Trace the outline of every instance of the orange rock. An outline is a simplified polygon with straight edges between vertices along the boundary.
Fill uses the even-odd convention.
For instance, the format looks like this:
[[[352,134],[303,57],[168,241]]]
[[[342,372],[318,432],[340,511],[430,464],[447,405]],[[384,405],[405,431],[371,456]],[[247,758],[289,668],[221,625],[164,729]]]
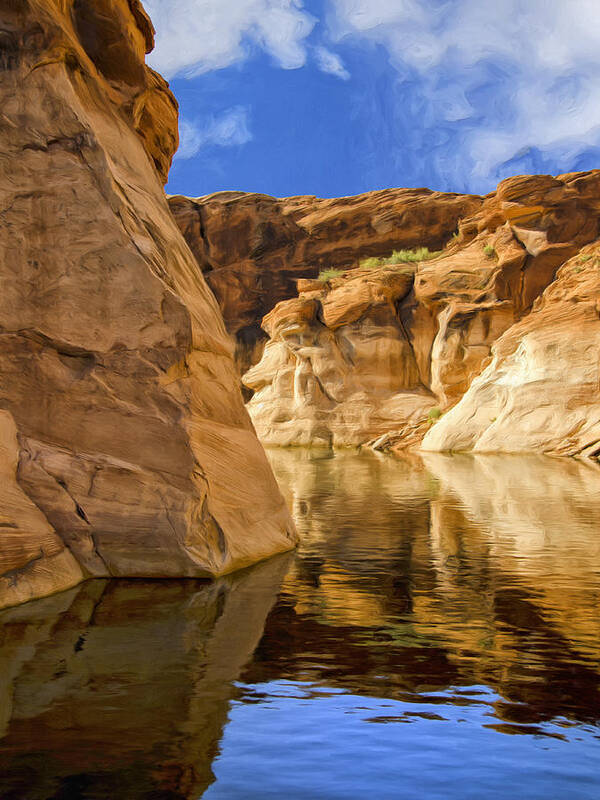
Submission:
[[[414,443],[431,427],[424,444],[432,449],[503,449],[519,435],[524,443],[516,449],[592,453],[596,428],[592,390],[598,366],[595,348],[586,346],[581,330],[595,342],[599,286],[596,259],[583,248],[597,238],[600,218],[600,171],[559,176],[518,176],[502,182],[496,192],[487,196],[474,214],[460,221],[458,234],[437,257],[414,264],[350,270],[300,297],[317,305],[317,313],[300,317],[296,300],[280,303],[264,320],[271,339],[265,352],[268,356],[242,378],[249,388],[260,389],[247,406],[260,436],[272,444],[310,443],[357,444],[385,439],[385,446],[403,447],[403,439]],[[493,387],[507,358],[504,343],[518,341],[529,324],[540,328],[527,335],[527,341],[541,341],[527,358],[539,365],[548,357],[541,344],[549,334],[552,319],[552,341],[560,334],[560,370],[546,364],[545,390],[557,399],[553,414],[564,417],[561,423],[532,411],[526,430],[509,414],[501,434],[483,433],[490,419],[500,419],[498,404],[509,403],[508,395]],[[578,277],[578,293],[567,298],[563,289],[567,276],[565,264],[573,264],[568,280]],[[448,410],[458,402],[458,406],[436,423],[436,415],[424,426],[429,410]],[[524,388],[520,414],[534,399]],[[485,412],[483,422],[472,403],[480,403]],[[569,348],[573,353],[573,376],[569,377]],[[485,388],[474,391],[486,375]],[[537,424],[548,427],[546,438]],[[481,399],[492,391],[494,399]]]
[[[441,248],[455,232],[460,218],[471,214],[481,207],[483,197],[435,192],[424,189],[388,189],[345,198],[327,199],[306,196],[278,199],[265,195],[236,192],[222,192],[194,199],[181,196],[169,197],[171,210],[220,305],[228,331],[236,337],[238,362],[241,373],[260,359],[265,339],[259,322],[278,302],[295,296],[297,279],[315,279],[322,269],[354,269],[362,258],[388,256],[393,250],[424,245],[433,250]]]
[[[507,330],[493,345],[490,363],[473,381],[461,400],[425,437],[423,447],[427,450],[472,450],[482,452],[540,452],[555,455],[594,457],[600,455],[600,407],[598,403],[598,390],[600,386],[600,322],[597,308],[600,291],[600,240],[561,266],[556,278],[536,302],[528,315]]]
[[[0,163],[0,270],[4,270],[0,346],[0,437],[8,462],[4,502],[11,533],[0,537],[0,554],[4,578],[0,580],[0,605],[51,592],[91,575],[154,576],[204,576],[221,574],[293,545],[294,528],[243,405],[229,342],[218,307],[169,211],[162,187],[177,141],[176,104],[164,81],[144,65],[144,55],[152,45],[152,28],[138,0],[80,0],[16,3],[3,1],[2,6],[2,159]],[[24,544],[17,546],[15,536],[22,531]]]
[[[248,405],[255,426],[262,440],[269,444],[356,445],[387,432],[397,419],[421,421],[436,399],[421,383],[417,362],[405,329],[397,313],[396,305],[410,294],[413,281],[412,269],[384,267],[376,270],[359,270],[332,281],[319,296],[306,296],[281,302],[264,318],[263,325],[270,338],[260,362],[244,375],[243,382],[255,393]]]

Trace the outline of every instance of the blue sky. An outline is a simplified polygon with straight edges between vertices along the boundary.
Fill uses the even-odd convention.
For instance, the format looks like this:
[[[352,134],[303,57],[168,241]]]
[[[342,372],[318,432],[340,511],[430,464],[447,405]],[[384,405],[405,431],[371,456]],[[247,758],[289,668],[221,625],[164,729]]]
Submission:
[[[239,189],[283,196],[298,194],[340,196],[393,186],[426,186],[434,189],[486,193],[507,175],[534,172],[558,173],[600,167],[600,1],[592,0],[335,0],[144,0],[157,30],[157,46],[147,61],[168,78],[180,104],[180,145],[166,191],[197,196],[224,189]]]

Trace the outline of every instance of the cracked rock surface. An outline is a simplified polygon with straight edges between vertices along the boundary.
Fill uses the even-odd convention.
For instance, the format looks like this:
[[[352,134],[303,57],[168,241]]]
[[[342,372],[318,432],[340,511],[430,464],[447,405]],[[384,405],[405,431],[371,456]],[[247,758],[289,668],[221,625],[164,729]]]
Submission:
[[[168,209],[162,186],[177,142],[177,107],[165,81],[143,63],[153,43],[153,28],[138,0],[24,0],[18,3],[0,0],[0,273],[0,442],[4,455],[5,490],[0,515],[0,606],[63,589],[89,576],[209,576],[224,573],[293,546],[294,527],[244,407],[233,365],[232,347],[215,300]]]

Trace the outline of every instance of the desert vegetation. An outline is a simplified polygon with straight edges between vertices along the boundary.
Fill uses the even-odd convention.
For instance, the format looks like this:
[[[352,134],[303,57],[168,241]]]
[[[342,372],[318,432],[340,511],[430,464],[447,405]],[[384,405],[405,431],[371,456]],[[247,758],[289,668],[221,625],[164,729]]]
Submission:
[[[344,272],[344,270],[331,268],[323,270],[319,273],[318,280],[325,282],[333,278],[341,276]]]
[[[394,250],[390,256],[381,258],[373,257],[367,258],[360,261],[360,269],[371,269],[387,265],[392,265],[402,263],[416,263],[438,257],[442,251],[431,251],[426,247],[420,247],[413,250]]]

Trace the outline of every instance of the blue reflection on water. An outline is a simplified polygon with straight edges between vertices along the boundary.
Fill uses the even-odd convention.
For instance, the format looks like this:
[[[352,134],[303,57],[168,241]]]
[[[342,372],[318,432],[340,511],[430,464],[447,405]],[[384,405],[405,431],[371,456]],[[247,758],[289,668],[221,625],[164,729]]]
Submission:
[[[598,798],[598,729],[590,726],[577,726],[560,719],[535,725],[499,724],[492,705],[502,698],[486,686],[475,686],[428,693],[431,703],[415,696],[415,703],[376,699],[308,683],[288,681],[274,681],[262,684],[240,685],[243,697],[232,704],[230,716],[213,769],[216,780],[203,796],[205,800],[284,798],[291,800],[349,800],[357,797],[423,799],[429,800],[507,798],[513,793],[523,800],[566,797],[587,800]]]

